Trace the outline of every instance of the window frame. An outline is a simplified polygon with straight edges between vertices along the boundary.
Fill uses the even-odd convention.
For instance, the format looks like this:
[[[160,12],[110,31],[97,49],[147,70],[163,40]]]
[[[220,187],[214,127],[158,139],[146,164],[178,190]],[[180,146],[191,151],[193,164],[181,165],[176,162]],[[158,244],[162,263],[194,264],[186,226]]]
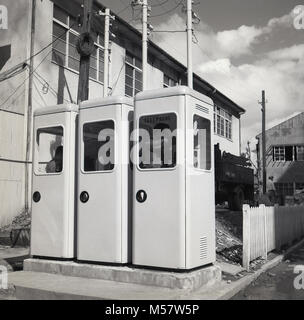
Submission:
[[[65,164],[64,166],[66,154],[65,148],[66,150],[65,143],[66,145],[65,134],[65,126],[61,124],[58,125],[54,125],[40,126],[36,128],[35,129],[35,150],[34,157],[35,155],[34,162],[34,175],[37,176],[58,176],[63,174],[65,170]],[[62,134],[63,142],[63,151],[62,168],[61,172],[47,173],[39,173],[37,169],[38,169],[39,152],[38,147],[37,141],[38,135],[38,130],[42,129],[46,129],[55,128],[58,127],[62,128],[62,131],[63,135]]]
[[[58,9],[65,12],[67,16],[67,24],[66,24],[59,20],[54,17],[54,12],[56,4],[53,8],[53,13],[52,26],[56,24],[64,28],[66,32],[65,49],[65,59],[63,67],[66,69],[79,75],[79,71],[74,69],[69,66],[69,51],[69,45],[76,46],[76,44],[70,43],[70,33],[79,38],[80,33],[70,27],[71,15],[70,17],[69,13],[57,6]],[[94,41],[94,46],[97,50],[97,55],[96,59],[97,61],[96,69],[97,67],[96,74],[96,78],[89,77],[90,80],[103,84],[104,83],[103,79],[99,81],[99,74],[102,69],[104,75],[104,66],[102,65],[100,70],[100,57],[104,56],[104,48],[101,44],[100,38],[101,38],[100,34],[97,34],[97,42]],[[59,39],[53,41],[52,48],[52,53],[51,62],[59,66],[58,62],[54,61],[53,56],[53,51],[57,49],[53,47],[56,43]],[[54,38],[54,27],[52,31],[52,35]],[[90,69],[95,69],[90,66]],[[102,52],[102,54],[99,53]]]
[[[141,89],[139,92],[141,92],[143,88],[143,79],[140,81],[136,79],[136,71],[140,72],[142,76],[143,72],[142,69],[136,66],[136,60],[140,61],[141,65],[142,63],[141,59],[137,57],[133,54],[126,50],[125,55],[125,96],[132,98],[137,94],[136,91],[136,81],[138,81],[142,84]],[[130,76],[126,74],[126,68],[127,64],[131,69],[132,67],[132,87],[131,87],[127,84],[126,79],[127,75],[129,78]],[[128,95],[126,92],[126,87],[132,89],[132,96]],[[133,57],[132,58],[132,62],[131,64],[128,60],[127,62],[127,56]]]
[[[178,113],[174,111],[169,111],[165,112],[161,112],[153,114],[149,113],[145,113],[140,115],[138,119],[136,121],[136,128],[138,128],[136,135],[136,166],[139,171],[147,172],[148,171],[173,171],[177,170],[179,161],[179,147],[178,142],[180,137],[178,128],[178,124],[179,120]],[[176,118],[176,162],[174,167],[164,168],[142,168],[140,167],[139,154],[139,137],[140,125],[139,127],[140,122],[140,118],[144,117],[153,116],[165,115],[168,114],[175,114]]]
[[[273,162],[286,162],[286,158],[284,157],[286,156],[285,151],[285,146],[273,146]],[[279,150],[279,152],[276,152],[276,150]],[[283,159],[279,158],[282,157]],[[283,152],[280,151],[284,150],[283,151]]]
[[[106,118],[104,119],[99,119],[89,120],[82,123],[81,130],[81,158],[80,163],[81,161],[80,169],[83,175],[84,174],[102,174],[111,173],[115,171],[117,166],[117,142],[116,144],[117,138],[117,133],[115,129],[117,124],[115,119],[111,118]],[[109,170],[95,171],[85,171],[84,168],[85,145],[84,140],[84,126],[88,124],[96,123],[101,122],[105,122],[107,121],[112,121],[114,124],[114,165],[113,169]]]
[[[299,146],[295,146],[296,157],[296,161],[304,161],[304,145],[297,145]],[[299,153],[301,154],[303,155],[303,159],[299,159],[298,154],[299,154],[298,148],[299,149],[300,148],[302,148],[303,151]]]
[[[214,105],[214,134],[215,134],[232,142],[233,142],[233,118],[232,114],[220,107],[216,105]]]

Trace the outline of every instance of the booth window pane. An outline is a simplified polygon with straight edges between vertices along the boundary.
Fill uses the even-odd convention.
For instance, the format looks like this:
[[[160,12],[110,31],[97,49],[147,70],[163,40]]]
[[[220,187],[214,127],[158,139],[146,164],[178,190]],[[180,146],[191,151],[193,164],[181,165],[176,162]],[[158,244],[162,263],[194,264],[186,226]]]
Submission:
[[[139,167],[142,169],[159,169],[174,168],[176,165],[176,141],[177,117],[175,113],[168,113],[166,114],[161,114],[142,116],[139,121],[139,127],[140,131],[139,134],[140,138],[139,149],[139,158],[140,156]]]
[[[42,128],[37,130],[36,142],[37,150],[37,157],[35,169],[35,174],[49,174],[58,173],[62,172],[63,168],[63,128],[60,126],[56,127]]]
[[[207,119],[194,114],[193,122],[194,140],[194,158],[193,163],[194,167],[198,169],[209,170],[211,169],[211,122]]]
[[[84,157],[84,172],[96,172],[113,170],[115,157],[114,156],[114,120],[108,120],[107,121],[103,121],[88,123],[83,126]]]

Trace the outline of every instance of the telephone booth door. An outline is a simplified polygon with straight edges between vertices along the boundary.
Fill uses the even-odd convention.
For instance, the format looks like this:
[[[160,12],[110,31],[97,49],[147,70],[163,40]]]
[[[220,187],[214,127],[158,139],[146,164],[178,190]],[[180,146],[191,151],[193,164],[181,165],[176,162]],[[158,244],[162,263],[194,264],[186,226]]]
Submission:
[[[140,265],[162,268],[187,270],[213,263],[215,259],[215,220],[214,189],[213,148],[213,103],[209,98],[183,86],[168,89],[148,91],[137,95],[135,99],[135,118],[138,131],[136,159],[136,168],[134,172],[134,184],[133,247],[133,264]]]
[[[75,185],[74,181],[75,173],[75,146],[76,124],[78,112],[78,107],[73,105],[63,106],[43,108],[35,112],[34,119],[33,163],[32,214],[31,241],[31,255],[35,256],[39,256],[63,258],[74,258],[74,193]]]
[[[106,263],[128,263],[128,221],[129,203],[128,199],[129,141],[129,125],[128,118],[131,111],[133,116],[133,106],[125,105],[110,97],[99,102],[87,102],[80,106],[80,149],[78,189],[78,252],[77,256],[78,260]]]
[[[179,268],[184,265],[185,255],[185,230],[184,226],[185,216],[185,171],[183,162],[185,145],[184,131],[185,121],[184,98],[180,96],[165,97],[159,98],[147,97],[143,93],[135,103],[135,122],[138,130],[136,159],[136,167],[134,171],[133,249],[133,264],[138,265],[171,268]]]

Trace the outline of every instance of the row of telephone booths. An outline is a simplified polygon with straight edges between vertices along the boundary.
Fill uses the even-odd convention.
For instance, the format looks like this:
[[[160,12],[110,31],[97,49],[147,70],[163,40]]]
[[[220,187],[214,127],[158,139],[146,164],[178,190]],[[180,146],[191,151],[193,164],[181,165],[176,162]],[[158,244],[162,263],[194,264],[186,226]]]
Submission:
[[[171,269],[187,270],[210,264],[215,261],[215,224],[213,132],[213,103],[211,99],[187,87],[177,87],[141,92],[133,99],[125,97],[109,97],[86,101],[77,106],[71,104],[40,108],[34,114],[31,256],[39,258],[72,259],[83,262],[114,264],[122,264]]]

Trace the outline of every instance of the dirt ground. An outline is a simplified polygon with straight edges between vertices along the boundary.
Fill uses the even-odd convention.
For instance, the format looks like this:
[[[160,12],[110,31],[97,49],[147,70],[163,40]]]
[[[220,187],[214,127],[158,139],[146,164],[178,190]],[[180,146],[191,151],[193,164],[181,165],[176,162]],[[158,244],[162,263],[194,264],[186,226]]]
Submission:
[[[216,250],[217,254],[217,260],[220,261],[227,262],[235,264],[242,264],[242,212],[235,212],[227,210],[228,209],[217,208],[216,213],[216,228],[217,246]]]

